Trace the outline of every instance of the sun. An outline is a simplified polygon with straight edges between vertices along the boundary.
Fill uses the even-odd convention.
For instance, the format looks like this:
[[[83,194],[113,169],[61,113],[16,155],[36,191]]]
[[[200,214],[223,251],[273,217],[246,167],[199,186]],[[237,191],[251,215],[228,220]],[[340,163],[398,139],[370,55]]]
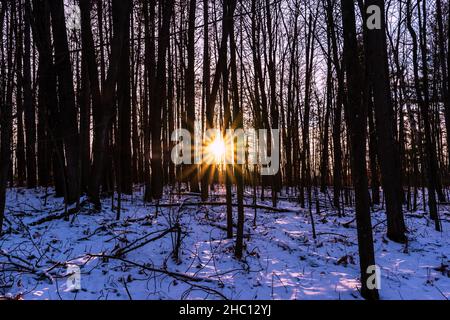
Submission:
[[[208,157],[212,158],[217,163],[219,163],[223,161],[226,153],[226,147],[225,142],[221,136],[217,136],[207,147],[207,151]]]

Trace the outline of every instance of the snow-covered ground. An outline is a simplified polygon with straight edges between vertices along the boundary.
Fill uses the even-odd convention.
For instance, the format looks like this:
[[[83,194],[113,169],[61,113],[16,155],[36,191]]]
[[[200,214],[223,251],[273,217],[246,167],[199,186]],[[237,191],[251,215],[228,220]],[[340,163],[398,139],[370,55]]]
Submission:
[[[45,196],[45,191],[14,190],[8,192],[5,228],[7,232],[0,239],[0,296],[5,295],[11,298],[36,299],[278,299],[361,299],[358,291],[359,281],[358,252],[354,214],[349,210],[344,217],[339,219],[326,200],[322,200],[321,216],[313,211],[318,239],[313,239],[309,212],[299,208],[295,202],[280,201],[278,207],[288,209],[292,212],[273,212],[258,208],[255,225],[253,225],[255,210],[246,207],[245,246],[244,260],[238,262],[233,255],[234,240],[226,240],[224,206],[193,206],[188,204],[201,201],[195,195],[169,196],[161,203],[172,203],[176,206],[159,208],[157,215],[155,206],[143,204],[140,189],[132,196],[122,200],[122,218],[117,222],[115,208],[111,208],[111,199],[104,199],[102,213],[93,213],[87,207],[67,221],[63,219],[42,219],[59,215],[64,211],[63,200]],[[382,299],[448,299],[450,295],[450,266],[449,208],[440,207],[444,233],[435,232],[431,221],[420,212],[406,213],[409,241],[408,245],[399,245],[388,240],[385,235],[385,213],[381,210],[373,212],[373,219],[376,261],[382,270],[380,295]],[[76,279],[73,264],[81,269],[81,291],[68,291],[69,279]],[[178,235],[181,243],[178,262],[172,258]],[[218,196],[211,202],[223,202],[225,198]],[[252,200],[250,196],[245,201],[250,204]],[[259,203],[270,206],[270,201]],[[182,229],[178,233],[177,222]]]

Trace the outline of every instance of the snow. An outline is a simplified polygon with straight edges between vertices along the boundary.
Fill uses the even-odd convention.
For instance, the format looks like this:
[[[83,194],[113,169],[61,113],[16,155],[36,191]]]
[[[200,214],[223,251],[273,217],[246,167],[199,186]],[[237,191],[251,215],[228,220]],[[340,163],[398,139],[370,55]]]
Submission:
[[[167,196],[161,203],[179,204],[172,207],[159,207],[157,215],[155,206],[142,203],[142,190],[138,187],[133,197],[123,197],[121,219],[116,221],[116,210],[112,207],[111,198],[103,200],[103,210],[97,214],[84,205],[82,212],[65,220],[61,218],[42,222],[42,218],[64,213],[63,201],[52,196],[52,190],[34,190],[13,189],[8,192],[5,228],[7,232],[0,239],[0,294],[9,298],[33,300],[54,299],[135,299],[265,299],[361,299],[358,289],[359,281],[358,250],[354,215],[349,208],[344,218],[339,218],[326,199],[321,199],[320,217],[313,208],[317,237],[313,240],[309,210],[300,208],[294,201],[281,200],[277,206],[292,212],[272,212],[258,208],[255,227],[253,225],[254,209],[246,208],[245,251],[241,262],[233,257],[234,240],[226,240],[225,224],[226,208],[222,206],[188,206],[201,200],[193,194]],[[372,213],[373,219],[376,262],[381,269],[381,287],[380,294],[382,299],[448,299],[450,295],[450,265],[449,208],[441,206],[440,211],[444,232],[435,232],[432,221],[422,212],[405,212],[409,241],[408,245],[395,244],[386,238],[385,214],[380,207]],[[73,277],[67,268],[74,265],[81,269],[81,290],[70,290],[68,279]],[[173,252],[178,234],[176,226],[177,221],[181,228],[181,244],[178,262],[173,259]],[[212,202],[223,202],[224,198],[218,194]],[[245,201],[250,205],[253,199],[249,195]],[[270,201],[262,202],[257,203],[270,206]],[[172,228],[172,232],[162,234]]]

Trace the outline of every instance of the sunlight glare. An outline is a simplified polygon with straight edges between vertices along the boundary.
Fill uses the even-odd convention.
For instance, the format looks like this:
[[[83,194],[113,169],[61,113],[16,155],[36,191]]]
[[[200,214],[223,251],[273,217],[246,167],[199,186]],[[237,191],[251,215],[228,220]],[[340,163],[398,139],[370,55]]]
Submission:
[[[226,147],[225,142],[221,136],[219,136],[207,146],[209,156],[213,158],[216,163],[219,163],[223,161],[226,153]]]

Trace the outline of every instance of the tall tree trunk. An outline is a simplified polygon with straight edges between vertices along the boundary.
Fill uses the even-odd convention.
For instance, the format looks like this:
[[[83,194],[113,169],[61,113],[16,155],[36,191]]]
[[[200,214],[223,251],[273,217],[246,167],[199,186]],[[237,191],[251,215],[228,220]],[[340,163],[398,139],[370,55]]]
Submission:
[[[306,59],[305,82],[305,105],[303,117],[302,140],[301,163],[302,171],[302,175],[301,179],[302,183],[301,192],[306,188],[308,193],[309,208],[311,208],[311,176],[310,153],[310,130],[312,83],[312,77],[315,45],[314,36],[317,18],[313,19],[312,14],[310,14],[308,20],[308,28],[306,44]]]
[[[441,229],[438,214],[436,199],[436,189],[437,182],[435,162],[432,160],[435,155],[435,149],[432,141],[429,114],[429,109],[428,84],[426,68],[426,53],[422,52],[424,66],[425,70],[423,71],[424,75],[423,86],[425,94],[422,93],[422,85],[419,77],[418,52],[417,35],[412,25],[412,15],[411,0],[407,0],[407,27],[412,39],[413,51],[414,85],[424,127],[425,139],[425,153],[423,154],[427,175],[426,173],[426,178],[428,190],[428,202],[430,213],[430,215],[435,222],[436,231]],[[425,49],[422,45],[422,50]]]
[[[367,112],[363,96],[363,71],[361,66],[356,35],[356,25],[354,7],[354,2],[351,0],[341,0],[344,40],[344,62],[347,78],[349,102],[346,107],[346,116],[351,138],[351,159],[354,189],[355,187],[356,216],[358,239],[360,262],[361,284],[361,294],[365,299],[375,300],[379,298],[377,289],[370,290],[368,287],[368,268],[375,265],[372,229],[369,205],[367,173],[366,172],[366,138]]]
[[[238,159],[238,156],[244,147],[243,142],[237,136],[234,140],[234,149],[235,178],[237,186],[237,196],[238,214],[237,229],[235,254],[237,259],[241,259],[243,254],[243,248],[244,226],[245,220],[243,200],[244,188],[243,165],[237,161],[241,161],[244,159]],[[238,130],[243,129],[243,116],[242,107],[240,104],[238,84],[237,67],[236,58],[237,50],[234,32],[234,22],[232,19],[230,30],[230,50],[231,54],[230,61],[233,108],[233,125],[232,127]],[[228,10],[234,11],[236,7],[236,0],[230,0]]]
[[[153,99],[154,95],[149,92],[156,90],[155,77],[156,69],[155,46],[155,22],[156,24],[155,14],[156,0],[145,0],[143,5],[145,30],[145,77],[144,81],[145,91],[143,110],[143,115],[144,153],[144,180],[146,185],[144,197],[144,201],[149,202],[152,200],[151,187],[150,160],[151,144],[151,134],[149,114],[151,105],[155,103]]]
[[[12,112],[13,92],[12,81],[10,81],[12,72],[12,32],[10,32],[7,48],[7,58],[8,74],[6,74],[4,69],[1,70],[4,78],[2,80],[6,82],[6,87],[2,84],[0,88],[2,103],[0,115],[0,234],[2,234],[2,230],[6,201],[6,192],[10,167],[11,165],[11,151],[12,129],[12,123],[13,121]],[[3,21],[5,17],[7,9],[7,5],[6,1],[2,1],[2,5],[0,13],[0,38],[3,39]],[[12,17],[11,19],[9,28],[12,28]]]
[[[80,116],[80,123],[80,172],[81,176],[80,179],[81,185],[80,187],[82,192],[87,192],[89,183],[90,159],[90,122],[91,100],[91,94],[87,59],[83,53],[81,64],[81,80],[80,91],[78,100]]]
[[[277,30],[273,26],[274,24],[272,20],[272,7],[269,0],[265,0],[266,18],[268,42],[268,59],[267,63],[270,92],[270,108],[271,128],[275,130],[279,130],[279,107],[277,99],[277,87],[276,66],[275,62],[276,56],[276,35]],[[275,208],[277,204],[277,194],[280,190],[280,171],[276,171],[278,172],[272,176],[272,204]],[[270,147],[267,151],[272,152],[274,145],[279,145],[281,141],[275,141],[271,134],[270,137]]]
[[[233,203],[232,205],[233,197],[232,193],[233,175],[233,166],[230,162],[231,158],[230,154],[233,150],[227,150],[226,160],[225,169],[225,178],[226,200],[227,231],[227,238],[232,240],[233,236]],[[223,117],[223,130],[222,135],[225,136],[227,129],[232,129],[233,125],[232,123],[233,119],[231,111],[229,96],[229,92],[230,76],[228,65],[228,58],[222,66],[222,80],[223,110],[224,108]],[[227,13],[230,9],[227,1],[223,1],[223,18],[227,17]],[[232,34],[233,30],[229,33]]]
[[[32,90],[31,69],[31,7],[30,0],[25,0],[24,40],[24,52],[23,75],[24,99],[25,132],[26,142],[26,161],[27,183],[27,188],[35,188],[37,184],[36,177],[36,125],[35,106],[33,100]]]
[[[119,80],[117,86],[118,112],[118,136],[115,138],[121,140],[117,147],[119,155],[118,162],[118,174],[120,177],[120,188],[122,192],[128,195],[132,195],[132,162],[131,139],[131,91],[130,84],[131,80],[130,73],[130,19],[132,19],[131,12],[128,12],[125,22],[124,31],[124,39],[121,58],[119,74]]]
[[[320,173],[321,171],[321,192],[326,194],[327,188],[328,177],[329,155],[329,124],[331,112],[333,105],[333,96],[334,92],[333,87],[334,85],[333,80],[332,59],[330,53],[327,59],[327,78],[326,101],[326,106],[324,123],[322,147],[321,162]],[[328,52],[331,52],[331,41],[330,36],[328,30],[327,43],[327,48]]]
[[[56,77],[52,54],[50,23],[50,11],[48,2],[43,1],[33,0],[33,18],[32,23],[33,35],[39,54],[38,81],[39,90],[38,103],[38,173],[39,185],[44,186],[49,186],[50,182],[50,163],[53,167],[53,174],[55,185],[56,196],[62,196],[65,194],[63,164],[63,160],[61,156],[64,152],[61,138],[60,140],[55,138],[60,135],[61,125],[58,125],[58,105],[56,87]]]
[[[365,23],[365,43],[366,67],[368,71],[369,81],[373,89],[373,99],[375,112],[378,154],[380,162],[382,182],[383,189],[386,202],[387,224],[387,232],[388,238],[394,241],[402,243],[406,241],[405,233],[406,229],[403,216],[402,205],[403,198],[402,193],[401,165],[400,160],[399,149],[394,134],[394,113],[390,85],[388,61],[386,37],[386,30],[385,9],[383,0],[367,0],[365,3],[366,12],[369,7],[374,5],[381,9],[381,29],[377,29],[369,30]]]
[[[439,57],[440,65],[442,76],[442,95],[444,107],[444,112],[446,129],[447,133],[446,138],[447,146],[447,154],[448,162],[450,159],[450,94],[450,86],[448,70],[448,64],[450,61],[450,52],[448,52],[448,62],[445,53],[445,35],[443,19],[442,0],[436,0],[436,13],[438,32],[438,37]],[[447,169],[450,173],[450,161]],[[450,31],[450,20],[447,21],[448,25]],[[449,43],[449,50],[450,48],[450,41]],[[450,36],[447,34],[447,38]]]
[[[261,111],[261,118],[260,129],[264,129],[268,130],[267,142],[270,144],[271,140],[270,121],[268,107],[269,102],[268,101],[265,78],[263,73],[261,53],[261,43],[260,45],[261,31],[262,17],[261,10],[257,10],[257,0],[252,0],[252,37],[252,42],[253,64],[256,82],[259,86],[259,92],[261,96],[261,108],[256,108]],[[261,199],[264,200],[264,188],[268,180],[266,175],[261,178],[262,187],[261,185]],[[270,182],[274,182],[274,179],[270,179]],[[268,152],[271,150],[268,147]],[[257,101],[258,105],[259,101]]]
[[[372,201],[372,205],[376,205],[380,204],[380,186],[378,174],[378,159],[377,155],[378,147],[374,118],[374,110],[373,101],[371,97],[369,97],[368,105],[369,133],[369,147],[370,169],[371,177]]]
[[[210,101],[211,79],[209,45],[209,9],[208,0],[203,0],[203,8],[204,32],[203,38],[204,42],[203,55],[203,109],[205,115],[206,113],[206,118],[204,124],[204,129],[209,129],[213,127],[213,111],[206,109],[212,107],[209,102]],[[208,166],[205,162],[202,165],[201,173],[202,177],[201,184],[202,200],[205,201],[207,200],[209,192],[209,182],[210,180]]]
[[[188,28],[187,51],[188,65],[185,78],[186,86],[185,84],[187,108],[187,128],[191,136],[191,164],[188,170],[188,174],[190,185],[191,192],[198,192],[200,191],[198,183],[198,168],[195,162],[196,145],[195,144],[195,123],[196,119],[195,100],[195,30],[196,10],[197,0],[190,0],[189,7]]]
[[[16,160],[15,171],[16,185],[23,188],[26,178],[25,151],[24,129],[23,120],[24,113],[23,98],[23,90],[24,92],[23,83],[23,71],[24,55],[23,48],[24,44],[23,37],[23,5],[19,0],[17,8],[13,13],[16,21],[14,31],[13,29],[15,40],[15,53],[16,75],[16,91],[15,95],[16,107],[16,145],[15,156]]]
[[[131,10],[131,1],[127,0],[113,0],[112,4],[113,14],[117,15],[116,24],[111,45],[110,63],[105,82],[101,95],[99,93],[99,103],[93,108],[94,122],[93,161],[91,171],[91,182],[89,188],[89,193],[90,199],[99,210],[101,208],[100,197],[100,186],[104,171],[106,152],[107,154],[108,133],[111,129],[111,125],[115,112],[114,104],[115,90],[118,78],[119,70],[119,66],[122,54],[123,46],[128,29],[126,28],[127,22],[125,21],[129,16],[129,10]],[[93,46],[90,45],[88,58],[90,58],[89,69],[91,84],[97,77],[97,68]],[[93,44],[90,39],[86,39],[89,43]]]
[[[446,104],[448,108],[445,112],[449,115],[448,117],[449,119],[448,121],[449,125],[447,125],[447,139],[450,139],[450,112],[450,41],[446,41],[448,42],[447,55],[447,94],[448,92],[447,98],[447,102]],[[447,34],[447,38],[449,37],[450,33],[450,7],[448,10],[447,28],[448,26]],[[450,170],[450,143],[448,140],[447,143],[447,147],[449,167],[449,172]]]
[[[210,94],[208,96],[208,102],[206,106],[206,112],[207,116],[206,123],[206,129],[213,128],[214,124],[214,105],[215,105],[219,89],[221,79],[223,74],[223,70],[226,65],[227,61],[227,56],[228,40],[229,36],[232,31],[232,21],[236,5],[233,1],[229,6],[223,19],[222,33],[218,55],[218,59],[215,73]],[[212,165],[208,165],[208,167],[203,174],[206,174],[209,180],[212,176]]]
[[[327,0],[327,22],[331,38],[333,62],[336,70],[338,81],[338,86],[335,109],[334,110],[333,139],[333,154],[334,158],[333,175],[333,201],[334,207],[338,209],[338,214],[341,215],[341,209],[340,200],[342,185],[342,151],[341,144],[342,122],[342,108],[346,103],[345,99],[344,78],[343,68],[341,68],[341,63],[339,59],[338,46],[336,36],[334,17],[333,14],[334,10],[332,0]]]
[[[160,4],[162,12],[162,22],[158,33],[159,37],[158,44],[158,61],[156,73],[156,88],[152,89],[151,94],[154,97],[151,99],[152,103],[150,106],[150,124],[152,136],[152,152],[151,167],[152,171],[151,184],[151,197],[155,200],[161,199],[163,192],[163,175],[162,158],[161,135],[162,124],[161,118],[161,114],[167,103],[166,74],[166,59],[169,43],[169,39],[168,35],[170,31],[170,24],[173,11],[173,0],[168,0],[166,1],[160,1]]]
[[[63,136],[56,136],[55,139],[62,139],[64,143],[66,166],[66,181],[67,194],[66,203],[71,204],[77,202],[79,198],[79,142],[77,118],[77,109],[75,103],[75,96],[73,82],[74,82],[70,57],[67,35],[63,0],[54,0],[50,2],[50,9],[52,21],[52,31],[55,50],[55,70],[57,75],[58,83],[59,106],[61,117],[60,121],[63,128],[62,132]]]

